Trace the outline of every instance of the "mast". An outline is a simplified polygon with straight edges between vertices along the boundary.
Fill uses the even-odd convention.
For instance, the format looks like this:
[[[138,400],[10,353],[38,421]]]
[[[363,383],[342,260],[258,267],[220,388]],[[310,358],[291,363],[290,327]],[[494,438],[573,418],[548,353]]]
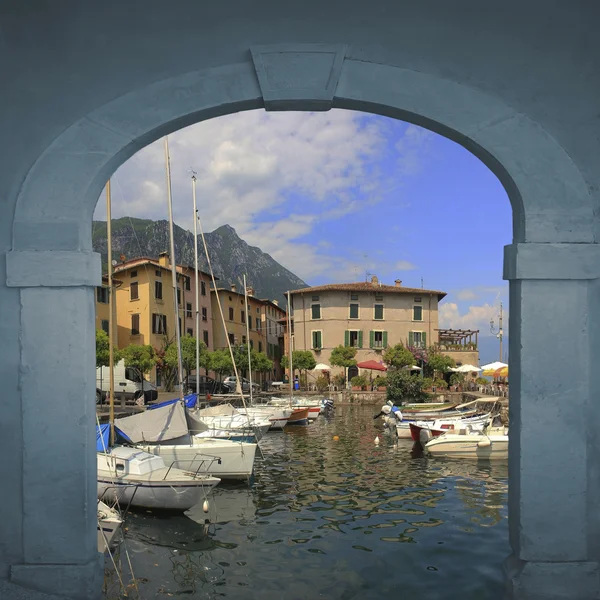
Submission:
[[[111,217],[111,188],[109,179],[106,185],[107,230],[107,240],[108,244],[107,259],[109,298],[109,400],[109,422],[110,424],[109,443],[110,448],[114,445],[114,362],[113,339],[113,331],[114,327],[113,318],[114,304],[112,274],[112,260]]]
[[[180,401],[184,404],[183,375],[181,348],[181,333],[179,323],[179,316],[177,290],[178,290],[174,238],[173,224],[172,203],[170,168],[170,162],[168,142],[168,136],[165,136],[164,141],[167,194],[169,222],[170,251],[171,255],[171,264],[172,280],[174,300],[175,327],[178,361],[178,377]]]
[[[503,344],[503,315],[502,308],[503,310],[502,302],[500,302],[499,326],[500,358],[500,362],[502,362],[503,358],[502,348]]]
[[[244,273],[243,278],[244,285],[245,307],[246,324],[247,338],[247,351],[248,355],[249,375],[249,386],[250,404],[252,405],[253,401],[252,380],[251,353],[250,342],[249,319],[248,299],[246,281],[246,276]]]
[[[288,344],[289,366],[290,373],[289,377],[290,395],[290,407],[292,407],[293,401],[293,371],[292,348],[292,341],[291,318],[291,308],[290,293],[288,290],[287,295],[287,309],[288,331]]]
[[[193,204],[194,216],[194,245],[195,267],[195,305],[196,309],[195,314],[196,362],[196,391],[197,399],[199,396],[199,388],[200,384],[199,379],[199,371],[200,367],[199,360],[200,347],[199,330],[200,326],[199,307],[199,281],[198,252],[197,225],[198,215],[196,197],[196,178],[194,173],[192,179]]]

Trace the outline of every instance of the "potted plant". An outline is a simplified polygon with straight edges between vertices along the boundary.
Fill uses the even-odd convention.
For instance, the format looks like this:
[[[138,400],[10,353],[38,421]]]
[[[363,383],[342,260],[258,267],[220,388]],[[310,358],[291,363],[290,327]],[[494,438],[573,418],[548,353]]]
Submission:
[[[367,382],[368,384],[366,377],[359,375],[357,375],[351,379],[352,391],[366,390]]]
[[[346,379],[344,375],[340,373],[332,377],[332,383],[336,386],[338,390],[342,390],[345,389],[346,383]]]
[[[462,384],[464,380],[464,375],[460,373],[453,373],[450,378],[450,385],[454,387],[456,392],[457,391],[462,391]]]
[[[327,378],[325,376],[321,375],[316,380],[315,384],[318,391],[322,393],[323,392],[327,391],[329,386],[329,382]]]
[[[387,387],[387,378],[379,375],[373,380],[373,384],[374,388],[378,391],[386,391]]]
[[[433,379],[426,377],[422,379],[422,387],[423,391],[428,392],[432,390],[433,384]]]

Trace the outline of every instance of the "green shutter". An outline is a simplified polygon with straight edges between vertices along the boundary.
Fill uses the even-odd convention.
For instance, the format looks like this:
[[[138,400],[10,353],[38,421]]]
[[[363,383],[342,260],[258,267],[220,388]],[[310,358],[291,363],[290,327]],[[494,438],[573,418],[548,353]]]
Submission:
[[[359,348],[363,348],[363,331],[361,330],[359,330],[358,335],[358,346]]]
[[[369,347],[372,348],[374,347],[374,331],[370,331],[369,334]]]
[[[413,346],[414,344],[414,335],[412,331],[409,332],[408,344],[409,346]]]
[[[427,342],[426,344],[427,339],[426,334],[427,336],[426,332],[422,332],[422,344],[425,349],[427,346]]]
[[[317,331],[316,334],[316,340],[317,342],[316,347],[318,348],[322,348],[322,333],[321,331]]]
[[[383,334],[383,348],[387,348],[388,344],[388,335],[387,331],[384,331]]]
[[[350,335],[348,334],[350,333],[347,329],[344,333],[344,344],[347,348],[350,344],[350,340],[349,339]]]

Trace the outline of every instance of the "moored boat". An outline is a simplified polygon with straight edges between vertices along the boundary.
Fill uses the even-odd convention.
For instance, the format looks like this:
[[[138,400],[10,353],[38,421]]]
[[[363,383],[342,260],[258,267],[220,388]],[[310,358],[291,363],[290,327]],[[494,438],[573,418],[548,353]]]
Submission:
[[[508,459],[508,428],[503,426],[487,427],[481,432],[474,431],[468,426],[457,431],[451,431],[434,438],[425,444],[425,450],[433,456],[453,458],[486,459]]]
[[[308,424],[308,420],[309,410],[308,408],[302,408],[300,409],[294,409],[288,420],[288,425],[304,425]]]
[[[103,553],[109,549],[115,540],[115,537],[122,525],[123,521],[118,512],[100,500],[98,500],[97,514],[98,524],[97,528],[98,532],[98,552]]]

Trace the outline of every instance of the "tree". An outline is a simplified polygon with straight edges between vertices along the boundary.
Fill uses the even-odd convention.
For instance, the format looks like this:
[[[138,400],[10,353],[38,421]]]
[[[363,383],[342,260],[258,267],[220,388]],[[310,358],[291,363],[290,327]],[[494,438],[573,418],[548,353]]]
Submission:
[[[230,354],[228,349],[218,349],[208,354],[208,364],[207,368],[219,374],[221,380],[223,374],[231,373],[233,366]]]
[[[344,367],[344,377],[347,382],[347,368],[357,365],[355,358],[357,351],[355,347],[340,345],[332,350],[330,357],[330,365],[335,366]]]
[[[394,369],[388,372],[387,381],[387,399],[395,403],[399,403],[407,398],[419,402],[421,402],[428,398],[428,394],[423,391],[424,385],[427,381],[418,375],[412,375],[405,370],[398,369]]]
[[[196,369],[196,338],[186,334],[181,340],[182,365],[185,384],[185,389],[187,389],[190,372]],[[176,344],[170,344],[165,351],[165,363],[170,367],[174,369],[178,369],[178,356]],[[206,344],[202,340],[199,344],[199,355],[200,361],[199,363],[201,367],[206,367],[208,363],[208,352]],[[198,372],[195,376],[199,376]]]
[[[263,352],[259,352],[253,349],[251,352],[252,370],[261,373],[270,372],[273,368],[273,361],[269,359],[267,355]]]
[[[392,347],[389,347],[385,352],[383,356],[383,361],[391,367],[398,369],[408,366],[414,365],[415,361],[415,357],[403,344],[399,343]]]
[[[109,365],[109,336],[103,329],[96,329],[96,367],[105,367]],[[116,364],[120,359],[120,352],[115,348],[113,348],[114,360]]]
[[[454,367],[455,363],[454,359],[448,356],[436,352],[429,355],[429,359],[427,364],[428,376],[433,376],[434,372],[438,371],[444,374],[448,372],[449,368]]]
[[[292,353],[292,359],[294,370],[295,371],[296,369],[302,373],[303,371],[312,370],[316,367],[316,360],[313,354],[310,350],[294,350]],[[289,357],[286,355],[281,358],[281,366],[285,369],[289,368]]]
[[[150,371],[157,363],[158,358],[155,349],[150,345],[142,345],[130,344],[120,352],[121,356],[124,360],[126,367],[132,368],[137,372],[141,379],[143,379],[144,375]]]

